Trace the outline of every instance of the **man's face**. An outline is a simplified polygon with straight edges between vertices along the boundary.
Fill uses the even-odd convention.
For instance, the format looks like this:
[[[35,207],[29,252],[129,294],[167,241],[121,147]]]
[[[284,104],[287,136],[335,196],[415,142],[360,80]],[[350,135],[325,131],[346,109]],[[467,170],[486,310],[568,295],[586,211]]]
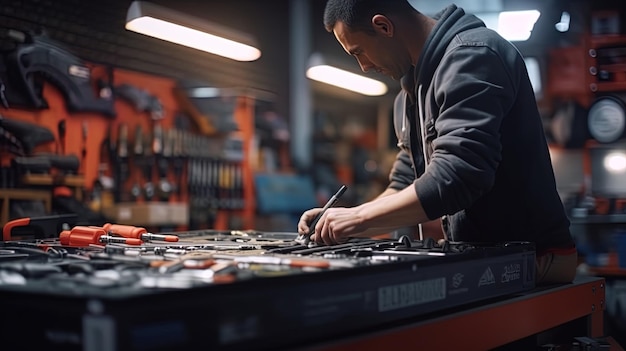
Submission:
[[[350,30],[344,23],[339,21],[334,25],[333,32],[336,38],[347,53],[356,58],[363,72],[375,71],[386,75],[398,80],[405,74],[404,70],[395,62],[397,53],[394,49],[394,43],[391,37],[385,35],[377,31],[374,35],[359,31]]]

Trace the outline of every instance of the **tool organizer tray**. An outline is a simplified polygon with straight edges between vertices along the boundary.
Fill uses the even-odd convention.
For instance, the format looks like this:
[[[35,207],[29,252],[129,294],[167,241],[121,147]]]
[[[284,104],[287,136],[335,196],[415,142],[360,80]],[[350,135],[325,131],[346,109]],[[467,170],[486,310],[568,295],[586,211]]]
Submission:
[[[488,300],[503,298],[535,288],[535,250],[532,244],[524,242],[485,244],[447,242],[440,245],[431,240],[351,239],[347,243],[330,246],[302,245],[295,243],[296,233],[203,230],[203,231],[169,233],[180,237],[176,243],[153,241],[137,246],[114,244],[68,247],[59,245],[56,240],[0,242],[0,305],[2,325],[0,339],[21,348],[42,347],[67,350],[166,350],[186,347],[216,350],[262,350],[289,349],[315,340],[332,338],[426,317],[434,313]],[[18,315],[33,316],[26,325],[13,320]],[[12,336],[29,332],[29,338],[17,340]]]

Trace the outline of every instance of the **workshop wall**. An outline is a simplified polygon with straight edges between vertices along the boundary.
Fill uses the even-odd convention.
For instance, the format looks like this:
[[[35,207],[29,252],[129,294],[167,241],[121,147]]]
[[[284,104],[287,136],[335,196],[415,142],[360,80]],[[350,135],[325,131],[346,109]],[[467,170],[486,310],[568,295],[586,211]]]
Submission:
[[[188,107],[183,107],[180,87],[173,79],[127,70],[117,69],[110,72],[115,82],[113,102],[114,117],[91,112],[68,112],[66,98],[61,90],[46,81],[43,87],[43,98],[49,107],[44,109],[11,108],[3,109],[0,133],[3,142],[0,157],[3,173],[0,191],[2,195],[0,225],[5,224],[10,218],[42,216],[48,214],[30,210],[17,216],[11,200],[44,200],[52,195],[53,213],[67,213],[67,208],[53,206],[60,199],[69,196],[86,203],[91,210],[104,215],[111,221],[140,225],[175,225],[184,227],[251,228],[255,210],[249,155],[254,125],[254,97],[237,92],[216,98],[211,104],[218,109],[227,110],[238,130],[216,130],[213,134],[200,133],[196,120],[191,117]],[[38,159],[67,158],[76,158],[78,169],[69,169],[65,166],[53,165],[45,170],[34,168],[32,162]],[[133,99],[118,94],[124,86],[140,96]],[[159,107],[155,110],[138,109],[149,99]],[[17,149],[4,148],[11,145],[11,138],[7,139],[5,132],[15,135]],[[204,115],[209,124],[225,117],[221,115]],[[35,129],[47,131],[53,140],[45,140]],[[93,73],[99,71],[103,67],[90,65]],[[141,151],[137,152],[137,144],[142,144]],[[142,135],[136,136],[139,129]]]
[[[38,145],[34,151],[36,153],[47,152],[70,155],[80,155],[81,163],[79,171],[84,177],[85,188],[90,190],[99,173],[99,165],[101,157],[109,155],[101,155],[101,145],[110,129],[113,133],[113,140],[117,140],[117,127],[123,123],[128,124],[131,133],[137,125],[141,126],[145,131],[150,132],[152,127],[149,114],[141,111],[136,111],[132,103],[119,99],[115,99],[114,106],[116,117],[107,117],[100,114],[91,112],[69,113],[66,108],[66,101],[60,90],[50,84],[45,84],[43,92],[49,108],[40,110],[13,108],[7,109],[2,112],[7,118],[32,123],[50,130],[55,135],[55,142]],[[164,129],[171,128],[173,123],[173,117],[178,111],[178,104],[174,99],[173,92],[175,83],[172,79],[131,71],[118,69],[114,71],[114,79],[118,85],[129,84],[140,89],[149,89],[149,93],[160,100],[163,110],[164,117],[161,122]],[[59,136],[58,125],[62,120],[65,124],[65,137]]]
[[[34,33],[43,32],[52,40],[62,45],[68,52],[94,67],[102,75],[108,70],[113,72],[112,86],[128,83],[148,92],[159,99],[164,108],[163,129],[171,128],[179,107],[173,100],[172,90],[178,81],[197,81],[208,86],[243,89],[271,99],[278,114],[285,115],[288,108],[289,91],[288,87],[289,33],[283,29],[288,27],[289,4],[287,0],[264,2],[246,0],[224,1],[153,1],[154,3],[250,34],[256,38],[262,51],[261,58],[253,62],[238,62],[127,31],[124,26],[130,0],[94,1],[60,0],[0,0],[0,35],[5,36],[10,29]],[[37,124],[55,133],[55,142],[38,147],[37,152],[76,154],[81,158],[77,191],[81,200],[92,200],[93,187],[101,172],[111,175],[111,169],[102,171],[102,143],[110,128],[116,141],[118,127],[123,123],[127,124],[131,133],[137,124],[149,131],[151,122],[146,114],[135,111],[131,105],[122,101],[115,101],[116,116],[112,118],[96,113],[72,113],[68,111],[61,92],[46,81],[43,92],[49,107],[43,110],[21,110],[13,106],[0,112],[5,117]],[[248,204],[242,225],[248,225],[255,206]],[[251,116],[250,105],[244,105],[236,110],[235,115]],[[57,129],[60,121],[65,123],[66,137],[61,140]],[[190,202],[184,191],[181,197],[172,199],[175,203]],[[3,170],[8,168],[9,157],[2,157]],[[254,133],[248,129],[247,140]],[[88,196],[82,196],[85,189]]]

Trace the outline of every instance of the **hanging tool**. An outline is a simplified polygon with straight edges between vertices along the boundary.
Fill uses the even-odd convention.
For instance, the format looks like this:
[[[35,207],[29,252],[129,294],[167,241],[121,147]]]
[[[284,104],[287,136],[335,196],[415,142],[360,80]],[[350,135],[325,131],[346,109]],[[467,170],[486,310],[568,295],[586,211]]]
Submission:
[[[113,224],[107,223],[102,227],[107,233],[113,235],[118,235],[127,238],[139,239],[143,241],[158,240],[170,242],[177,242],[179,239],[179,237],[174,235],[167,235],[148,233],[145,228],[127,225]]]
[[[120,97],[133,105],[136,110],[140,112],[149,112],[151,120],[155,121],[164,119],[164,110],[161,102],[156,95],[152,95],[146,90],[129,84],[120,84],[113,89],[116,96]]]
[[[114,201],[117,203],[124,201],[123,194],[125,194],[124,184],[128,178],[130,172],[128,164],[129,155],[128,148],[128,127],[126,123],[120,123],[118,126],[117,142],[115,147],[115,151],[112,156],[113,157],[114,179],[115,188],[114,195]]]
[[[80,162],[83,166],[82,174],[86,174],[86,166],[87,148],[88,128],[87,121],[83,121],[81,125],[82,146],[81,149],[81,158]]]
[[[180,201],[182,193],[183,175],[183,171],[184,167],[185,159],[183,144],[183,139],[184,135],[182,130],[176,129],[172,129],[170,133],[173,133],[172,150],[172,158],[174,174],[176,185],[176,194],[179,201]]]
[[[94,182],[92,196],[92,208],[99,211],[102,208],[108,207],[112,206],[113,200],[112,192],[115,186],[114,179],[113,177],[109,175],[110,165],[115,154],[115,148],[113,142],[112,127],[109,123],[105,136],[100,145],[99,154],[98,175]]]
[[[154,185],[152,181],[153,177],[154,159],[155,161],[153,150],[158,149],[160,146],[159,142],[154,140],[150,132],[143,133],[143,143],[144,141],[142,160],[142,168],[144,176],[145,182],[143,187],[144,189],[144,196],[145,200],[150,201],[152,200],[155,194],[155,189]]]
[[[10,139],[13,144],[16,144],[16,149],[20,150],[20,154],[25,155],[30,155],[31,153],[37,146],[49,143],[55,141],[54,134],[48,129],[33,123],[6,118],[0,115],[0,130],[2,130],[2,134],[5,138],[10,134]]]
[[[58,139],[57,150],[57,154],[65,154],[65,147],[66,125],[66,120],[62,120],[58,122],[57,127]]]
[[[78,247],[88,246],[94,244],[96,245],[104,243],[120,243],[130,245],[141,245],[142,243],[141,239],[110,236],[106,234],[108,233],[101,227],[85,226],[76,226],[69,230],[65,230],[61,232],[59,237],[62,245]]]
[[[161,124],[155,124],[153,130],[153,147],[154,161],[156,165],[157,173],[159,180],[157,190],[159,200],[167,202],[172,192],[172,186],[168,180],[167,177],[169,169],[169,159],[171,158],[172,150],[171,138],[169,137],[170,133],[167,131],[163,131]]]
[[[92,69],[81,59],[63,48],[62,44],[50,38],[44,34],[36,34],[15,29],[9,29],[9,36],[14,45],[12,50],[3,50],[0,76],[6,87],[6,103],[11,106],[32,109],[49,109],[48,101],[44,98],[42,81],[48,81],[62,92],[68,112],[92,112],[101,113],[110,118],[114,118],[116,114],[113,99],[103,94],[102,89],[108,88],[109,82],[100,82],[101,87],[97,93],[93,88]]]
[[[143,133],[141,125],[136,125],[134,134],[133,145],[133,160],[134,166],[141,168],[142,164],[143,146]],[[137,180],[133,184],[131,188],[131,195],[133,201],[137,201],[141,195],[142,191],[140,183],[141,183],[141,176],[137,176]]]

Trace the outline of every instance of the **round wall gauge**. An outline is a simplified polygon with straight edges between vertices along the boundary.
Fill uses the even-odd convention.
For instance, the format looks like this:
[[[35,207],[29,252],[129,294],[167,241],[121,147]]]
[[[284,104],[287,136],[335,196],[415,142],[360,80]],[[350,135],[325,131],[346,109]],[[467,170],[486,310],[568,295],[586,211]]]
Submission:
[[[588,113],[588,126],[590,134],[594,139],[602,143],[611,143],[616,141],[622,137],[626,128],[626,110],[622,101],[615,97],[605,96],[597,99],[592,105]]]

